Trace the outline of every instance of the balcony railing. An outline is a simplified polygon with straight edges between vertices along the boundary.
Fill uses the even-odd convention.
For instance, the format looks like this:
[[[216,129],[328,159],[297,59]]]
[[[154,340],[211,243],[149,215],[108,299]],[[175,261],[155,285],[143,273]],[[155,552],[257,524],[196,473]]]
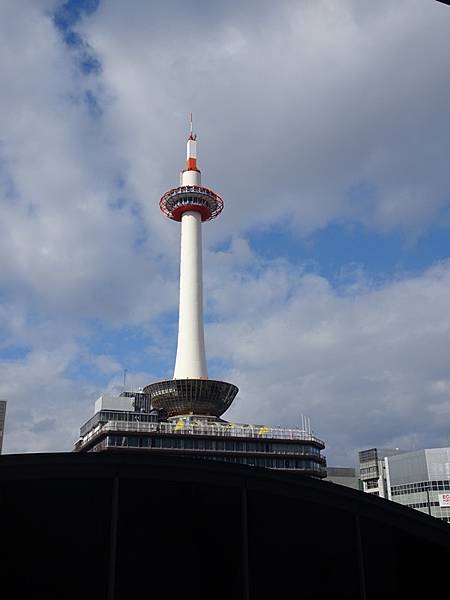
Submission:
[[[155,432],[173,435],[192,435],[234,438],[247,438],[274,440],[308,441],[323,445],[322,441],[311,433],[305,430],[260,426],[244,426],[230,423],[210,424],[188,424],[184,421],[180,422],[160,422],[156,423],[135,421],[134,422],[112,421],[98,425],[81,439],[81,447],[101,432],[121,432],[150,433]]]

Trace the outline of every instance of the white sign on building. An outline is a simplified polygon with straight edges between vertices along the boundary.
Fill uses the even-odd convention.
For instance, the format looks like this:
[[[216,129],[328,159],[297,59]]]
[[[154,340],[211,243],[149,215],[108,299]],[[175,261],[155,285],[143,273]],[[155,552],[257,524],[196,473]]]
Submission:
[[[439,506],[442,507],[450,507],[450,493],[447,493],[443,494],[439,494]]]

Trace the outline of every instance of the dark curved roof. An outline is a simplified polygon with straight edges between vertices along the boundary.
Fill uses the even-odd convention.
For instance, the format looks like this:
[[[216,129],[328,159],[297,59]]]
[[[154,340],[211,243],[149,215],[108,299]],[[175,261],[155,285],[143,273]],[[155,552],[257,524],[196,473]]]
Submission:
[[[2,552],[0,585],[15,585],[16,597],[45,598],[134,598],[145,597],[170,598],[262,598],[266,597],[343,598],[417,597],[418,591],[428,598],[438,591],[450,557],[450,526],[411,509],[342,486],[294,474],[216,462],[127,452],[111,454],[47,454],[5,455],[0,457],[0,492]]]

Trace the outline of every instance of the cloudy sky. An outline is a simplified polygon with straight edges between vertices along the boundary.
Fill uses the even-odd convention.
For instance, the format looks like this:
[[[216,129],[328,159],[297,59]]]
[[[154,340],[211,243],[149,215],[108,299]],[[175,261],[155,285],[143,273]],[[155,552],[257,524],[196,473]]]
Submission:
[[[3,0],[0,9],[0,397],[9,400],[4,452],[69,451],[98,394],[120,390],[126,368],[128,388],[172,377],[176,345],[179,226],[160,215],[157,201],[165,190],[176,185],[184,159],[188,112],[193,110],[204,182],[224,196],[225,208],[222,217],[204,226],[206,331],[210,376],[238,384],[241,392],[227,415],[230,420],[278,425],[297,425],[307,414],[317,435],[326,441],[330,465],[353,465],[356,450],[376,445],[414,448],[450,445],[450,7],[432,0],[310,0],[237,2],[116,0]]]

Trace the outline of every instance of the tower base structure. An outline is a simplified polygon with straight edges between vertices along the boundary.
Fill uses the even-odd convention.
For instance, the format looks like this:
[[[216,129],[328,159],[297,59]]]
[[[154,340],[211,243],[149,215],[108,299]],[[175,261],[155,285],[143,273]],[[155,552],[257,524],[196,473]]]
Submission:
[[[209,380],[170,380],[147,385],[140,393],[125,392],[120,396],[103,396],[96,401],[95,415],[81,427],[79,439],[75,445],[74,452],[134,452],[187,457],[254,466],[302,474],[317,478],[326,478],[326,457],[322,454],[325,444],[308,429],[275,427],[258,424],[228,422],[220,417],[237,393],[237,387],[225,382]]]

